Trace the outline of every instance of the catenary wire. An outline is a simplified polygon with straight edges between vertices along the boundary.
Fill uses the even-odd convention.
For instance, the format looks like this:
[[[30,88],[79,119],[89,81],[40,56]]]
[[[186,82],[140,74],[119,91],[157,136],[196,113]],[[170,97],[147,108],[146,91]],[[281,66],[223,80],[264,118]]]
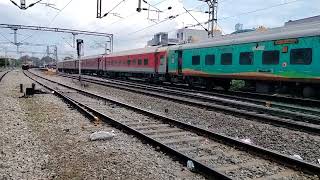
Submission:
[[[57,13],[51,20],[48,24],[47,26],[50,26],[54,21],[60,14],[73,0],[71,0],[58,12]],[[34,33],[24,39],[19,42],[20,43],[22,43],[34,36],[36,33],[35,31]]]

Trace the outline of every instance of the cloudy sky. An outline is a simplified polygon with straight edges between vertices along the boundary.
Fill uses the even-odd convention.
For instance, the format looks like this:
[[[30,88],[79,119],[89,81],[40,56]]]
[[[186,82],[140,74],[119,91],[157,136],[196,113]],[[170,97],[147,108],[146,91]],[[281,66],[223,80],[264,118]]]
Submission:
[[[33,7],[26,10],[20,10],[8,0],[0,0],[0,24],[17,24],[54,27],[103,32],[114,34],[114,50],[118,51],[135,48],[144,47],[153,34],[159,32],[168,32],[173,36],[175,30],[187,26],[198,23],[182,8],[189,9],[199,22],[204,22],[208,20],[208,14],[201,13],[208,9],[206,3],[196,0],[147,0],[149,4],[154,5],[162,11],[159,15],[159,20],[157,13],[150,12],[148,17],[148,12],[144,11],[140,13],[135,12],[138,0],[102,0],[102,10],[104,14],[109,11],[120,2],[122,3],[113,10],[111,14],[102,19],[96,19],[96,0],[43,0],[42,3],[49,3],[62,11],[58,11],[43,4],[38,4]],[[320,0],[219,0],[218,17],[218,24],[225,35],[234,31],[234,25],[241,22],[245,28],[254,28],[262,25],[266,27],[274,27],[281,26],[287,21],[313,16],[320,15]],[[44,32],[23,30],[18,30],[18,42],[22,41],[27,43],[57,45],[60,58],[76,52],[72,47],[72,36],[69,34]],[[104,52],[103,46],[105,39],[98,37],[90,37],[80,35],[76,37],[84,39],[85,45],[85,55],[99,54]],[[6,48],[9,55],[14,56],[16,47],[7,43],[13,40],[12,30],[6,29],[0,29],[0,56],[4,54],[4,48]],[[26,54],[32,55],[26,51],[32,51],[41,53],[43,54],[32,54],[39,57],[43,56],[47,47],[41,47],[23,46],[19,49]],[[176,18],[171,20],[165,20],[168,16],[180,15]],[[37,0],[26,0],[27,6]],[[142,7],[147,8],[150,6],[144,3]],[[19,4],[21,0],[12,0]],[[168,7],[173,7],[169,11]]]

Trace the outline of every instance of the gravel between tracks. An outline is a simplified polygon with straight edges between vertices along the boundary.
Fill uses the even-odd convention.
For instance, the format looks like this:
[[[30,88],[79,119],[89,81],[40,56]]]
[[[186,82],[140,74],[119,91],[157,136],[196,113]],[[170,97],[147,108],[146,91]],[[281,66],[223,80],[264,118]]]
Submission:
[[[288,155],[299,155],[306,161],[318,164],[318,159],[320,159],[320,137],[318,136],[296,131],[261,123],[256,121],[221,113],[222,112],[210,111],[196,107],[193,107],[161,99],[117,89],[91,84],[87,84],[86,89],[96,92],[103,95],[115,98],[120,101],[127,102],[131,104],[158,112],[164,115],[172,117],[182,121],[208,129],[218,133],[241,139],[249,139],[254,144]],[[48,76],[46,77],[71,85],[78,86],[78,81],[55,76]]]
[[[0,85],[0,102],[1,110],[0,125],[2,129],[0,132],[0,179],[204,179],[202,176],[192,173],[181,165],[162,153],[156,151],[133,136],[124,133],[103,123],[92,123],[86,118],[53,95],[49,94],[36,95],[30,98],[20,98],[19,87],[20,82],[30,87],[32,81],[25,77],[21,72],[15,71],[8,74],[3,80]],[[92,142],[88,140],[89,135],[93,132],[101,130],[114,131],[116,135],[112,140],[106,141],[96,141]]]

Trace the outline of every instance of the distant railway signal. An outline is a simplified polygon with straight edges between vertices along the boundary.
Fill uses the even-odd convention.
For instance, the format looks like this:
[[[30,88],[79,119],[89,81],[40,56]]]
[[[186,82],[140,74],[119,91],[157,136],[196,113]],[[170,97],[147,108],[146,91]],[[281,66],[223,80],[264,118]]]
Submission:
[[[79,80],[81,83],[81,56],[82,56],[84,52],[83,51],[83,41],[82,39],[78,39],[76,40],[77,44],[77,52],[79,64]]]

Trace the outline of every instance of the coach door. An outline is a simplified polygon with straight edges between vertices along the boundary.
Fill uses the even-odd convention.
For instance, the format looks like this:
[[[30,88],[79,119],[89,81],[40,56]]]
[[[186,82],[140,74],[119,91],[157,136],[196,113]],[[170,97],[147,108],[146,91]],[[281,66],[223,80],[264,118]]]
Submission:
[[[178,56],[178,61],[177,65],[178,67],[177,68],[179,76],[181,73],[182,75],[182,60],[183,62],[182,55],[182,50],[178,50],[177,52]]]
[[[156,54],[155,52],[155,72],[161,74],[165,73],[166,71],[166,60],[164,54],[162,53],[157,52]]]
[[[154,71],[157,75],[158,74],[158,70],[159,58],[159,53],[157,52],[155,52],[154,57],[155,58],[154,63]]]

